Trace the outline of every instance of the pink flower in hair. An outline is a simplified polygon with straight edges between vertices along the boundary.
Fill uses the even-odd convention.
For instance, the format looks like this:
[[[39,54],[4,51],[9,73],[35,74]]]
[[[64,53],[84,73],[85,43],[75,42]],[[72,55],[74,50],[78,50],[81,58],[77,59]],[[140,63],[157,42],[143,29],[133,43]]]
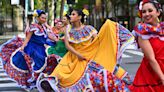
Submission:
[[[55,25],[56,24],[61,21],[59,18],[56,18],[54,21]]]

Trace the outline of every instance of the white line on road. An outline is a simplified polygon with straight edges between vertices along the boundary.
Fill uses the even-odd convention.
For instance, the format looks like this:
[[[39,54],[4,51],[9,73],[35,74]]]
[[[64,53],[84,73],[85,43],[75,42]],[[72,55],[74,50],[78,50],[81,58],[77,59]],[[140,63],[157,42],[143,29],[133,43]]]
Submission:
[[[0,73],[0,76],[6,76],[8,75],[4,72],[5,73]]]
[[[4,69],[0,69],[0,72],[5,72],[5,70]]]
[[[6,87],[4,88],[9,87],[19,87],[17,83],[2,83],[1,85],[0,83],[0,87]]]
[[[25,92],[27,91],[23,91],[14,90],[10,91],[0,91],[1,92]]]
[[[124,54],[123,54],[122,57],[124,58],[128,58],[132,56]]]
[[[0,81],[5,81],[9,80],[14,81],[12,79],[8,77],[9,78],[0,78]]]
[[[136,51],[132,50],[134,51],[130,50],[126,50],[125,52],[131,53],[136,55],[143,56],[143,53],[139,51]]]

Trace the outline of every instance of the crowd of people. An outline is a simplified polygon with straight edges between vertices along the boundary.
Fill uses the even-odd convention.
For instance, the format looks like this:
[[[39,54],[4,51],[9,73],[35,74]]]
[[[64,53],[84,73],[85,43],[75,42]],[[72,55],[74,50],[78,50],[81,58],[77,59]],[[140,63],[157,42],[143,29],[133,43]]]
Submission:
[[[65,14],[62,19],[55,19],[54,28],[47,24],[46,19],[46,13],[42,10],[36,10],[33,15],[34,15],[34,22],[30,24],[27,22],[26,28],[25,30],[26,38],[24,39],[17,36],[13,38],[1,45],[0,52],[0,57],[2,58],[3,66],[7,74],[13,79],[22,87],[27,89],[31,89],[36,88],[41,92],[163,92],[164,88],[164,22],[160,22],[159,18],[161,17],[162,13],[162,9],[160,4],[155,0],[143,0],[139,5],[139,9],[142,21],[135,26],[133,32],[131,32],[127,29],[118,23],[107,19],[98,32],[93,26],[84,24],[85,20],[87,14],[83,11],[79,9],[73,9],[70,15]],[[134,79],[134,80],[129,76],[128,72],[121,67],[122,55],[126,48],[133,43],[141,49],[144,54],[143,59]]]

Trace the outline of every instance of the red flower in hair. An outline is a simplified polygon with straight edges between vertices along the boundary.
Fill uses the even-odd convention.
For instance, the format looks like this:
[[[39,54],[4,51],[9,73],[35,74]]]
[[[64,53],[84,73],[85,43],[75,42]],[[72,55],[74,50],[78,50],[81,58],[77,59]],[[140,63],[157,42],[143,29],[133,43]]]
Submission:
[[[142,5],[145,3],[149,2],[149,0],[142,0],[143,4]]]
[[[142,15],[142,8],[143,4],[147,3],[148,2],[150,1],[148,0],[142,0],[139,4],[139,11],[138,15],[141,19]]]

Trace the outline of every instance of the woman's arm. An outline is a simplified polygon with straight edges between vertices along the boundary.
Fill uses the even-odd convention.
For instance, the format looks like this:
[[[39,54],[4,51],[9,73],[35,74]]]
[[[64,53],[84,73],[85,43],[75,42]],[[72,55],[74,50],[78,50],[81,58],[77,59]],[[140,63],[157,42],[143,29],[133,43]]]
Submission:
[[[47,29],[48,38],[54,41],[58,41],[59,39],[54,35],[52,34],[54,34],[52,30],[53,28],[47,24],[47,23],[46,21],[45,25]]]
[[[77,56],[80,61],[82,60],[86,60],[86,58],[85,58],[78,52],[70,45],[68,40],[67,33],[66,31],[65,33],[65,39],[64,40],[66,48],[71,52]]]
[[[21,47],[21,51],[23,51],[25,46],[26,46],[29,41],[30,40],[33,33],[34,32],[29,31],[31,32],[28,32],[24,42],[22,46]]]
[[[45,24],[46,28],[52,30],[52,27],[50,25],[49,26],[47,22],[43,23]]]
[[[58,39],[55,35],[54,36],[52,32],[47,32],[48,34],[49,39],[53,40],[54,41],[59,41],[59,37]]]
[[[26,25],[25,32],[28,32],[30,29],[29,22],[28,18],[26,21]]]
[[[152,47],[151,46],[150,42],[148,41],[150,40],[144,40],[140,37],[139,36],[138,41],[139,45],[141,48],[144,54],[149,61],[150,64],[152,68],[157,74],[161,80],[164,86],[164,75],[156,59],[155,58],[154,52]]]

